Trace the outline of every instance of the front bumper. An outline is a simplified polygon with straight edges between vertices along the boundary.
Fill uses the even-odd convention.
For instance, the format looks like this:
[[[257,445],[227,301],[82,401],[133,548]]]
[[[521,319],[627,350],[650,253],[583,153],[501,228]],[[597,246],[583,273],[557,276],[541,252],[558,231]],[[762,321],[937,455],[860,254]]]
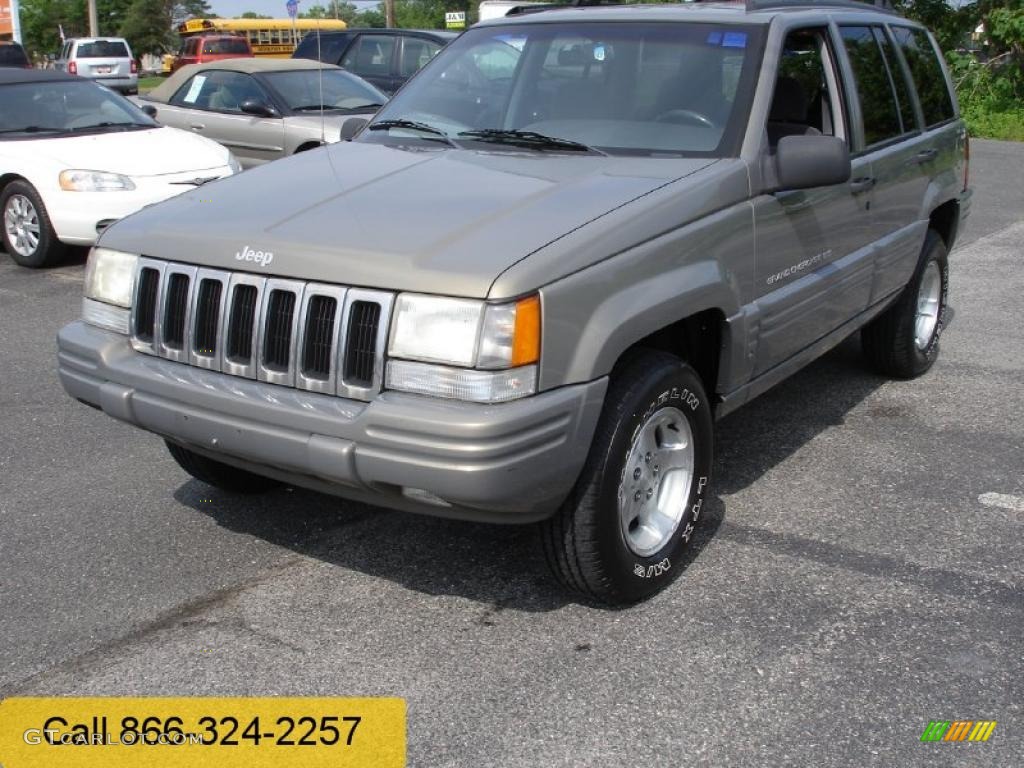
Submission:
[[[456,402],[396,392],[384,392],[368,403],[287,388],[213,372],[135,352],[126,337],[75,321],[58,334],[59,375],[64,388],[73,397],[102,409],[109,415],[155,433],[217,460],[302,486],[384,506],[442,516],[493,522],[531,522],[548,516],[567,497],[585,461],[604,398],[607,379],[560,388],[514,402],[490,406]],[[442,506],[405,495],[404,488],[425,491],[449,504]]]

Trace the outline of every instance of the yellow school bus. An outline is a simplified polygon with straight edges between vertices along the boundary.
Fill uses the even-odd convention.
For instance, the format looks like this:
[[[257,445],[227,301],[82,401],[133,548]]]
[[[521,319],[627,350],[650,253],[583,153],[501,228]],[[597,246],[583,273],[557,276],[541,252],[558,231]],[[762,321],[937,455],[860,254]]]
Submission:
[[[345,21],[330,19],[216,19],[191,19],[180,24],[177,29],[178,34],[183,38],[204,34],[234,34],[247,37],[255,57],[289,58],[305,34],[312,30],[333,31],[346,29]]]

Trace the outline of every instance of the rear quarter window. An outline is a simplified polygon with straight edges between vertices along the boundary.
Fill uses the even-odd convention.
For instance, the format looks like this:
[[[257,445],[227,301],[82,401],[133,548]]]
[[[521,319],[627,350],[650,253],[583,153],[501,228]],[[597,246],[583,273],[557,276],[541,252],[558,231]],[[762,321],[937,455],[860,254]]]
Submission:
[[[955,117],[955,111],[945,75],[938,57],[939,53],[924,30],[900,26],[892,26],[892,31],[909,69],[919,98],[926,126],[932,126]]]

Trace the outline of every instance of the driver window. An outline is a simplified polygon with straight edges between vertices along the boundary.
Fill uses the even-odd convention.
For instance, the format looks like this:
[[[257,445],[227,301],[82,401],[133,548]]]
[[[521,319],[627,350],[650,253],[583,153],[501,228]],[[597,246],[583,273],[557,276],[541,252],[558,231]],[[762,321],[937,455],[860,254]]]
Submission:
[[[820,28],[795,30],[789,33],[784,43],[774,89],[773,99],[766,127],[770,146],[773,150],[782,137],[797,135],[824,135],[846,137],[839,106],[837,83],[829,47],[827,29]]]

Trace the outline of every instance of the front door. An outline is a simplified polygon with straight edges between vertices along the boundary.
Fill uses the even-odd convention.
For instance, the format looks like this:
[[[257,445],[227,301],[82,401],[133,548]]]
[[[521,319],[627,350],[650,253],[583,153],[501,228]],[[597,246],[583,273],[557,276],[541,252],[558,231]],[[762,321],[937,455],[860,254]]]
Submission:
[[[851,181],[840,185],[759,196],[754,202],[756,242],[756,304],[760,315],[754,375],[762,374],[841,326],[868,306],[873,272],[871,234],[872,163],[867,156],[853,158]],[[830,34],[826,28],[806,28],[789,32],[782,52],[767,129],[770,153],[784,136],[832,135],[851,140],[839,87],[839,75]]]

